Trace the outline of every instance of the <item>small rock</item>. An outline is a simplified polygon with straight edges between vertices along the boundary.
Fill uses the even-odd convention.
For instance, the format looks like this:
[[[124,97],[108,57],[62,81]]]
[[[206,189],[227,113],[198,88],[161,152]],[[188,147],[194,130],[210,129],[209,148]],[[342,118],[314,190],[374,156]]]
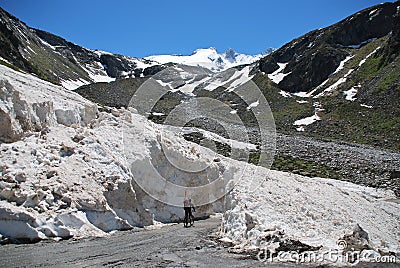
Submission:
[[[50,129],[46,127],[44,128],[40,131],[40,136],[46,136],[50,131]]]
[[[26,174],[22,172],[20,172],[15,175],[15,180],[19,182],[19,183],[27,181],[26,180]]]
[[[111,114],[114,116],[119,117],[121,113],[120,111],[115,108],[111,109]]]
[[[86,137],[82,136],[84,135],[79,134],[75,135],[72,139],[74,142],[78,143],[84,139]]]
[[[247,230],[248,231],[252,229],[256,226],[256,222],[254,218],[250,214],[246,213],[245,214],[245,218]]]
[[[61,144],[60,155],[61,157],[70,156],[73,154],[74,154],[74,149],[76,148],[69,146],[68,146],[63,143]]]
[[[7,174],[2,177],[2,181],[4,181],[10,183],[16,183],[16,180],[11,176]]]
[[[49,179],[55,176],[56,174],[57,176],[57,171],[53,169],[52,170],[48,170],[46,174],[47,179]]]
[[[32,155],[36,156],[37,152],[37,150],[36,149],[32,149],[31,151],[31,155]]]
[[[369,237],[367,232],[363,230],[359,224],[356,224],[353,230],[353,233],[351,234],[344,235],[340,240],[346,241],[347,249],[361,251],[367,249],[371,249],[369,242]]]

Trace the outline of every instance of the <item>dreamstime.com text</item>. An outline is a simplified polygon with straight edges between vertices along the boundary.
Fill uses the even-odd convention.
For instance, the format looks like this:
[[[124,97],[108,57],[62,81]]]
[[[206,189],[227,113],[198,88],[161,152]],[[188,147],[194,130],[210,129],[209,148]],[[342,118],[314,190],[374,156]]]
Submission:
[[[295,251],[281,251],[276,254],[271,254],[270,250],[263,250],[259,251],[257,255],[257,259],[261,262],[290,262],[299,264],[302,263],[306,264],[317,263],[329,262],[338,263],[349,263],[356,264],[360,262],[383,263],[395,263],[400,260],[397,260],[396,256],[378,256],[374,255],[372,251],[350,251],[334,250],[330,250],[322,251],[305,251],[300,253]]]

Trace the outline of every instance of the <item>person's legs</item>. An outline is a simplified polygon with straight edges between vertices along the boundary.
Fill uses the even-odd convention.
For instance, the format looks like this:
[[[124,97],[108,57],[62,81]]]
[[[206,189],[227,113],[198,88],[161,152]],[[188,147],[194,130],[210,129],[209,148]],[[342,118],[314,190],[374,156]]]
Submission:
[[[184,217],[185,224],[187,219],[188,221],[190,214],[190,208],[186,207],[184,207],[185,213],[185,219]]]
[[[192,208],[189,208],[189,212],[187,213],[189,213],[188,218],[189,216],[189,223],[192,227],[194,222],[194,217],[192,213]]]

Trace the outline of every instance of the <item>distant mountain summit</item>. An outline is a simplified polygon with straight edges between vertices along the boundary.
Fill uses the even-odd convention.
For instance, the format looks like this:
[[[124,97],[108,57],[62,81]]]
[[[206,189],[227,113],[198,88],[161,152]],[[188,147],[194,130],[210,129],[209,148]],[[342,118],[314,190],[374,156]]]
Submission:
[[[240,65],[250,64],[266,56],[271,53],[274,49],[270,49],[263,53],[256,55],[248,55],[239,53],[230,48],[227,49],[224,53],[220,54],[213,46],[209,48],[204,48],[195,50],[191,55],[157,55],[146,57],[145,59],[163,64],[168,63],[175,63],[187,65],[192,66],[198,66],[206,68],[213,71],[220,71],[224,70]]]

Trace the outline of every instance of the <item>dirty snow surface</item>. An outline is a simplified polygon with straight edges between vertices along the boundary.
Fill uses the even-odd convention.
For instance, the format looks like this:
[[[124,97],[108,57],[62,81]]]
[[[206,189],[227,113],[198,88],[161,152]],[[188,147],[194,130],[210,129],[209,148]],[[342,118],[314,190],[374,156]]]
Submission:
[[[209,171],[219,175],[220,164],[212,161],[213,154],[186,141],[176,134],[165,131],[161,142],[159,127],[134,111],[113,109],[110,113],[98,112],[96,105],[63,88],[46,83],[30,75],[18,73],[0,65],[2,75],[0,86],[0,112],[2,116],[1,133],[3,142],[0,146],[0,233],[2,237],[22,241],[33,241],[42,239],[95,236],[105,236],[109,231],[130,229],[134,226],[152,225],[154,221],[163,222],[179,221],[183,216],[182,208],[165,205],[150,198],[142,191],[134,189],[134,174],[145,180],[154,174],[144,172],[149,170],[151,165],[159,165],[163,174],[172,174],[176,182],[180,183],[185,178],[174,172],[173,166],[166,166],[161,155],[161,143],[167,142],[163,149],[177,150],[177,160],[194,156],[197,161],[211,163]],[[130,144],[134,149],[130,155],[130,166],[126,163],[123,148],[123,133],[125,139],[130,139]],[[198,209],[198,216],[208,215],[219,210],[215,204]],[[207,171],[194,178],[192,182],[206,183],[211,176]],[[183,198],[184,192],[177,198]],[[146,128],[148,135],[143,135]],[[156,159],[151,164],[149,159]]]
[[[244,183],[237,186],[227,198],[226,203],[228,208],[223,217],[223,227],[224,241],[232,241],[239,252],[257,248],[267,249],[271,252],[277,252],[282,245],[289,241],[298,241],[310,246],[320,248],[320,252],[327,250],[340,250],[340,241],[345,240],[349,247],[356,248],[362,244],[363,249],[377,253],[396,253],[399,257],[400,241],[399,225],[400,219],[400,204],[393,201],[396,196],[392,193],[335,180],[320,178],[308,178],[296,175],[255,167],[247,173]],[[345,236],[352,234],[354,229],[358,224],[368,235],[368,241],[347,241]]]
[[[151,168],[157,167],[160,174],[185,187],[191,185],[206,185],[212,179],[222,181],[221,187],[235,187],[225,197],[211,204],[205,205],[196,210],[196,216],[207,216],[217,212],[223,212],[221,235],[224,241],[230,241],[238,251],[266,248],[272,252],[283,250],[282,245],[290,243],[305,245],[315,250],[338,249],[338,241],[345,240],[351,247],[367,250],[372,254],[400,254],[400,204],[393,193],[360,186],[350,183],[320,178],[309,178],[282,172],[273,171],[223,157],[207,149],[184,140],[179,131],[152,123],[132,109],[112,109],[108,112],[99,112],[96,105],[61,87],[50,84],[30,75],[19,73],[0,65],[0,113],[1,117],[0,166],[0,240],[31,241],[74,237],[107,236],[113,231],[176,221],[184,217],[182,207],[164,204],[152,198],[135,183],[137,178],[145,182],[152,179]],[[177,164],[196,162],[209,166],[206,170],[190,176],[168,163],[168,159],[162,154],[167,151]],[[124,150],[125,139],[129,139],[129,158]],[[184,193],[173,193],[175,198],[183,200]],[[162,185],[157,185],[159,191],[163,190]],[[215,189],[216,193],[226,189]]]

